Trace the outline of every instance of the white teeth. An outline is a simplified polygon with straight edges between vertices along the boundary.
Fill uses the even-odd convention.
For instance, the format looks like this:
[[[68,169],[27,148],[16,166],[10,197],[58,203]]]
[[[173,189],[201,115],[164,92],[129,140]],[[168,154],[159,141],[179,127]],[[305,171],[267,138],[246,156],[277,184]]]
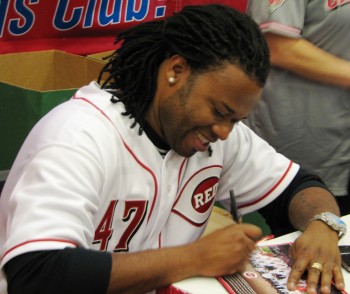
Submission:
[[[210,142],[201,134],[197,131],[196,130],[196,134],[199,139],[200,139],[203,144],[206,144]]]

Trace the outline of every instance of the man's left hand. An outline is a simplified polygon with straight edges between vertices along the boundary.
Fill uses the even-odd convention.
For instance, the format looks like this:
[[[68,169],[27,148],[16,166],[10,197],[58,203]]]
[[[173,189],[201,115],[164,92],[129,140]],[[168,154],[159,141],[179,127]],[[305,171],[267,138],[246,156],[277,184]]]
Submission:
[[[302,275],[306,271],[308,271],[307,278],[307,293],[312,294],[317,292],[317,286],[320,281],[321,285],[320,291],[324,294],[331,293],[331,285],[333,281],[337,289],[344,290],[345,285],[341,269],[341,258],[338,245],[338,234],[321,221],[312,221],[307,227],[303,233],[293,244],[290,252],[293,259],[292,269],[291,270],[288,281],[288,286],[289,290],[296,290],[296,286]]]

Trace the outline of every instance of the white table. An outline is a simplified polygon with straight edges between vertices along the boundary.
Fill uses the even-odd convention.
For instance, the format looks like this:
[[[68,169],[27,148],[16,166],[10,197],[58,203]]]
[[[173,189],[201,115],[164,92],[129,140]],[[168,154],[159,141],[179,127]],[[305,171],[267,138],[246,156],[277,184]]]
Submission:
[[[174,288],[172,293],[176,293],[176,291],[179,293],[202,294],[227,294],[227,292],[218,280],[214,278],[194,277],[175,283],[170,287]],[[300,232],[295,232],[271,240],[260,243],[260,245],[276,244],[290,242],[294,241],[300,234]],[[339,241],[339,245],[350,245],[350,214],[341,218],[347,223],[348,229],[348,233]],[[346,285],[345,290],[350,294],[350,273],[349,273],[343,269],[343,273]]]

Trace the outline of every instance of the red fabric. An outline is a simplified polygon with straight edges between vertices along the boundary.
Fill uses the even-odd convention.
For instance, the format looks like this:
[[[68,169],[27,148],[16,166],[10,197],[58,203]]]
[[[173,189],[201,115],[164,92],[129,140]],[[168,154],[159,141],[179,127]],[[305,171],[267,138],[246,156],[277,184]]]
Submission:
[[[162,288],[160,288],[156,290],[156,294],[189,294],[191,293],[182,290],[178,288],[173,285],[170,285],[170,286]]]
[[[52,0],[48,1],[30,0],[17,1],[11,0],[0,0],[0,54],[18,52],[37,51],[55,49],[63,50],[75,54],[86,55],[115,49],[113,43],[118,32],[139,23],[155,19],[161,19],[170,15],[188,5],[199,5],[213,3],[224,4],[245,12],[247,0],[127,0],[122,1],[102,0]]]

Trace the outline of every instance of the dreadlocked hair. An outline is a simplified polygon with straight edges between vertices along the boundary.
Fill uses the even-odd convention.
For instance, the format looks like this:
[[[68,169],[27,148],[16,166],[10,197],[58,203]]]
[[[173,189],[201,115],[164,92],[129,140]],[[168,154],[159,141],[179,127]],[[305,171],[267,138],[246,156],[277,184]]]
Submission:
[[[101,72],[98,82],[101,83],[101,76],[107,72],[108,76],[100,87],[111,89],[116,92],[111,99],[112,103],[123,102],[126,110],[123,114],[135,120],[130,127],[135,127],[138,122],[140,126],[139,133],[142,134],[146,113],[155,94],[157,86],[158,69],[162,62],[173,55],[177,54],[183,57],[189,65],[193,74],[215,69],[228,62],[238,66],[253,80],[261,86],[265,84],[270,67],[268,46],[257,25],[250,17],[224,5],[212,5],[188,6],[164,20],[152,21],[135,26],[118,34],[115,44],[121,43],[120,47],[111,55],[108,62]]]

